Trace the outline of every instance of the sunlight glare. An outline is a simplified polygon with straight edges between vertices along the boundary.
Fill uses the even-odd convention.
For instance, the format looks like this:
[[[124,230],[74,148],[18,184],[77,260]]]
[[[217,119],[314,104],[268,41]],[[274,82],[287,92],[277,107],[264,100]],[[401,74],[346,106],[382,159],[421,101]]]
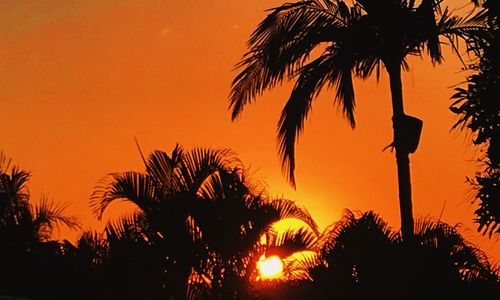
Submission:
[[[276,278],[276,277],[280,276],[283,271],[283,263],[281,259],[277,256],[271,256],[267,258],[265,256],[261,256],[257,264],[258,269],[262,279]]]

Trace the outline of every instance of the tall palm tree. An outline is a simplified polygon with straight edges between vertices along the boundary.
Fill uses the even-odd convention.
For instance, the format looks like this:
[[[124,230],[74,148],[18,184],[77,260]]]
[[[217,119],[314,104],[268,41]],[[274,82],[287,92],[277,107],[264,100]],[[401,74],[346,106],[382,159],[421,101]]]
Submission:
[[[278,125],[278,141],[282,167],[291,184],[295,187],[295,145],[297,138],[302,131],[313,101],[325,85],[336,89],[335,103],[340,106],[351,127],[355,126],[354,110],[355,104],[353,77],[366,79],[375,71],[378,79],[382,65],[389,75],[393,114],[394,143],[398,172],[400,210],[403,236],[410,237],[413,232],[413,224],[409,156],[417,148],[422,124],[420,120],[405,114],[403,103],[401,71],[408,69],[407,58],[412,55],[421,55],[426,51],[434,64],[443,61],[440,36],[446,38],[456,51],[457,38],[468,38],[482,27],[478,18],[465,19],[450,15],[448,8],[441,9],[441,0],[423,0],[416,6],[414,0],[355,0],[351,7],[341,0],[303,0],[273,8],[253,33],[248,42],[249,50],[238,65],[241,70],[233,81],[230,96],[230,106],[233,120],[239,116],[245,106],[253,102],[257,96],[286,80],[296,80],[295,85],[281,115]],[[316,59],[310,59],[313,50],[323,51]]]
[[[169,154],[157,150],[145,158],[146,173],[130,172],[112,174],[96,186],[91,205],[99,219],[111,203],[121,200],[133,203],[137,209],[132,217],[110,227],[106,230],[111,260],[115,253],[126,255],[128,249],[136,249],[147,258],[146,266],[153,258],[157,263],[150,266],[160,266],[161,272],[151,271],[161,277],[166,288],[166,295],[175,299],[198,298],[202,295],[216,299],[228,299],[241,296],[241,287],[246,284],[261,251],[260,240],[271,228],[272,224],[286,218],[292,218],[302,221],[317,233],[317,226],[307,211],[290,201],[281,199],[270,200],[262,190],[254,187],[246,177],[241,164],[230,150],[218,150],[197,148],[186,153],[179,145]],[[141,255],[131,254],[139,260]]]

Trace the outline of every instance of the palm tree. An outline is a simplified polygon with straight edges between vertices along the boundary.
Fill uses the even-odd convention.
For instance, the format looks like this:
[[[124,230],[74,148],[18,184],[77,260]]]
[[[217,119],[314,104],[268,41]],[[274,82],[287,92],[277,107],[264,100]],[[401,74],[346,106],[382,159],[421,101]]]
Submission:
[[[23,247],[29,244],[44,242],[49,240],[53,231],[58,224],[63,224],[74,230],[79,227],[76,217],[64,216],[65,206],[56,204],[43,197],[38,205],[32,205],[30,202],[30,195],[27,185],[31,177],[30,172],[25,171],[16,166],[11,166],[11,160],[6,158],[7,157],[0,151],[0,241],[9,245]]]
[[[0,242],[5,246],[22,247],[29,247],[34,244],[49,241],[54,230],[60,224],[66,225],[71,229],[78,229],[79,225],[76,218],[64,215],[65,206],[53,203],[43,196],[38,205],[33,205],[30,201],[30,196],[27,184],[31,176],[30,172],[25,171],[16,166],[11,166],[11,160],[6,158],[7,157],[0,151]]]
[[[313,232],[317,232],[317,226],[307,211],[286,199],[269,199],[263,191],[247,179],[243,167],[230,150],[217,150],[197,148],[186,153],[180,146],[176,146],[170,155],[161,151],[152,152],[147,159],[143,157],[146,167],[146,173],[130,172],[112,174],[98,184],[90,203],[99,219],[111,203],[121,200],[133,203],[137,209],[131,216],[107,228],[106,235],[109,245],[110,261],[117,255],[137,258],[138,265],[150,265],[149,274],[161,279],[153,289],[166,285],[166,295],[177,299],[198,298],[203,295],[214,299],[240,297],[253,272],[255,264],[262,253],[261,238],[271,230],[272,224],[286,218],[294,218],[307,224]],[[147,258],[143,264],[140,257]],[[154,266],[161,268],[155,271]],[[138,250],[130,253],[130,249]],[[146,271],[143,279],[148,276]]]
[[[481,28],[480,19],[474,18],[464,19],[451,15],[448,9],[441,9],[441,0],[422,0],[418,7],[413,0],[355,0],[350,7],[343,0],[303,0],[273,8],[253,33],[248,42],[249,50],[238,65],[241,71],[234,79],[230,96],[230,107],[233,120],[238,117],[246,105],[252,103],[257,96],[286,80],[296,79],[295,85],[281,115],[278,125],[278,141],[282,167],[291,184],[295,187],[295,145],[297,138],[302,131],[313,101],[325,85],[337,88],[335,104],[340,106],[351,127],[355,126],[354,110],[355,104],[353,76],[366,79],[375,71],[378,79],[382,65],[389,75],[393,114],[394,143],[398,172],[400,211],[403,236],[410,237],[413,232],[413,224],[409,159],[409,154],[416,150],[422,125],[421,121],[405,114],[403,103],[401,69],[408,70],[407,57],[411,55],[420,55],[426,50],[434,64],[443,61],[440,36],[447,39],[456,51],[457,38],[468,38]],[[310,60],[313,50],[322,50],[320,57]]]
[[[49,278],[55,279],[59,270],[64,269],[62,258],[62,245],[58,242],[51,239],[53,231],[61,224],[65,225],[72,229],[78,228],[77,218],[64,215],[65,207],[42,198],[39,204],[32,205],[27,185],[31,176],[29,172],[22,170],[16,166],[11,166],[11,160],[6,158],[4,154],[0,151],[0,247],[1,251],[0,262],[2,269],[0,276],[0,294],[7,294],[19,296],[27,296],[46,297],[48,291],[55,291],[46,288],[42,290],[40,288],[49,283]]]
[[[160,151],[155,151],[149,155],[147,159],[143,157],[146,168],[146,173],[130,172],[111,174],[98,184],[92,197],[91,206],[98,218],[102,218],[104,212],[110,204],[122,200],[132,203],[138,208],[134,218],[141,221],[139,228],[145,239],[154,245],[162,254],[163,259],[160,263],[165,273],[164,278],[168,295],[177,299],[186,299],[187,287],[192,268],[196,266],[201,251],[196,251],[200,238],[196,223],[189,222],[198,193],[208,179],[219,170],[227,168],[237,162],[233,154],[227,150],[197,149],[187,153],[177,144],[171,154]]]
[[[430,294],[435,299],[442,298],[465,299],[469,298],[494,299],[499,295],[498,286],[499,282],[498,270],[491,266],[485,254],[469,243],[460,235],[456,226],[451,226],[441,222],[428,219],[421,219],[416,222],[414,243],[404,242],[398,232],[394,232],[380,217],[372,212],[362,214],[346,211],[342,219],[329,228],[325,234],[319,259],[308,266],[314,289],[322,293],[315,298],[346,298],[361,299],[365,298],[384,299],[417,299],[428,298]]]

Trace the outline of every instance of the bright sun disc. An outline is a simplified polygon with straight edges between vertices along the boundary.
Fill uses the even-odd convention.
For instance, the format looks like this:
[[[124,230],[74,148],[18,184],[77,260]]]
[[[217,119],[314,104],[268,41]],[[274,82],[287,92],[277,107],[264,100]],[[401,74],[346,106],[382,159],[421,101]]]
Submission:
[[[282,273],[283,269],[283,263],[281,259],[277,256],[271,256],[267,258],[263,255],[259,260],[257,264],[262,279],[271,278],[273,278],[278,276]]]

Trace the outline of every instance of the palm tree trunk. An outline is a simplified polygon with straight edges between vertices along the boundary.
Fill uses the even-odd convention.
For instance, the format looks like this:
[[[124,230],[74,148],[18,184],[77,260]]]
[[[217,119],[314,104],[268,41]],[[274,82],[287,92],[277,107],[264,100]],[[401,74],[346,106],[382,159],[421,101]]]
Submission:
[[[410,167],[409,154],[406,150],[402,149],[401,145],[396,139],[401,134],[398,134],[401,129],[401,124],[397,121],[403,119],[404,114],[401,74],[401,63],[385,64],[389,74],[391,94],[392,98],[393,117],[394,143],[396,150],[396,157],[398,176],[399,198],[400,205],[401,227],[403,239],[410,240],[414,233],[414,223],[412,209],[411,180],[410,179]]]

